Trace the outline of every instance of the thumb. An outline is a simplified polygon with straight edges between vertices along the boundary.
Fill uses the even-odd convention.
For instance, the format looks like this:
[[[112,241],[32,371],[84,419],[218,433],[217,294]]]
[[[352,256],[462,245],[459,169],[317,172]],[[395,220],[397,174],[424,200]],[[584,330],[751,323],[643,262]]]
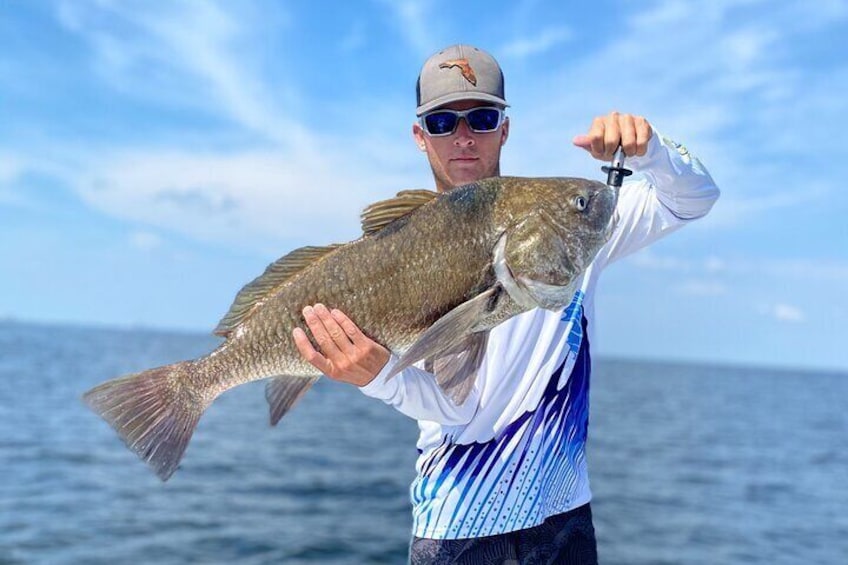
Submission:
[[[591,149],[591,138],[586,135],[575,135],[572,141],[574,145],[582,148],[588,151],[592,150]]]

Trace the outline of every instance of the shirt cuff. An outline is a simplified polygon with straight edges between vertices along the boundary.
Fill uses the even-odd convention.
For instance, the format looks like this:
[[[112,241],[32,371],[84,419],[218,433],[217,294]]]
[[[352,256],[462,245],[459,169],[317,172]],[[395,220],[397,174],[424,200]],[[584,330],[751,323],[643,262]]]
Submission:
[[[650,168],[665,151],[665,149],[662,136],[652,127],[651,136],[648,142],[645,155],[641,156],[636,156],[626,157],[625,166],[632,169],[635,173]]]
[[[399,359],[396,355],[391,354],[389,359],[381,370],[371,382],[359,388],[360,391],[367,396],[383,400],[387,400],[393,396],[399,385],[398,379],[399,375],[395,375],[391,380],[387,380],[387,377],[397,363]]]

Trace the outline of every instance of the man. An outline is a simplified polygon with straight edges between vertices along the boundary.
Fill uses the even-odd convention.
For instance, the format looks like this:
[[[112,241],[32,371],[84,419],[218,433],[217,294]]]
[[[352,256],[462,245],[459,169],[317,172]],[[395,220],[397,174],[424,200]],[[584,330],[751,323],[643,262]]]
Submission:
[[[414,522],[410,556],[411,563],[596,563],[597,559],[585,455],[595,287],[600,272],[611,262],[708,213],[719,192],[704,168],[681,146],[659,136],[644,118],[615,112],[594,119],[587,134],[575,137],[573,143],[601,161],[609,161],[620,144],[628,157],[627,166],[644,176],[644,180],[625,182],[619,197],[617,227],[585,274],[570,306],[560,313],[536,309],[510,319],[493,330],[471,394],[459,407],[442,394],[431,375],[413,366],[389,381],[384,378],[398,359],[364,335],[344,313],[319,304],[303,310],[305,320],[321,351],[314,349],[301,328],[293,333],[301,355],[330,378],[359,386],[365,394],[382,400],[419,422],[417,476],[411,488]],[[438,192],[446,192],[457,186],[500,174],[500,152],[509,132],[501,68],[490,55],[472,46],[456,45],[436,53],[423,65],[418,82],[418,120],[411,128],[416,144],[427,155]]]

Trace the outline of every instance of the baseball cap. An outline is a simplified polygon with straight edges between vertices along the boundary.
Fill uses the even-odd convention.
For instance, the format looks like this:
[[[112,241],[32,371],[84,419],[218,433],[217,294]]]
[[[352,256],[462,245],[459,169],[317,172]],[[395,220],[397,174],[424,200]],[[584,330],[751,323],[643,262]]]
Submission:
[[[437,107],[460,100],[479,100],[501,106],[508,106],[504,97],[504,82],[503,73],[497,61],[488,53],[478,48],[467,45],[454,45],[444,49],[433,55],[423,64],[417,83],[417,104],[416,115],[419,116]]]

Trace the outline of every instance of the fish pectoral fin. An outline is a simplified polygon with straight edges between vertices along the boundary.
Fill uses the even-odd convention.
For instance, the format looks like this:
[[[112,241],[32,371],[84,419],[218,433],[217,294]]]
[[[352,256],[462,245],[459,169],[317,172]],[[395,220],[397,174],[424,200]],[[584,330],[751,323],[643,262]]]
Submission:
[[[432,371],[441,390],[458,405],[464,404],[475,382],[477,372],[482,362],[486,349],[489,332],[485,331],[471,334],[445,354],[434,361]]]
[[[320,377],[314,376],[305,377],[284,375],[272,378],[266,385],[266,396],[270,409],[270,422],[272,426],[275,426],[283,416],[287,413]]]
[[[502,288],[498,284],[453,309],[438,320],[420,336],[416,342],[402,355],[387,378],[391,378],[406,368],[423,359],[433,359],[439,361],[442,357],[459,354],[469,347],[479,348],[481,345],[478,341],[486,338],[487,332],[474,332],[475,327],[493,311],[502,292]],[[483,353],[475,349],[466,359],[451,363],[446,361],[442,380],[439,384],[446,393],[453,397],[457,395],[464,399],[471,387],[465,381],[476,374],[476,368]],[[448,372],[447,368],[455,365],[455,369]],[[481,350],[485,351],[485,340]],[[475,363],[473,371],[468,369]],[[471,338],[481,334],[484,337]]]

